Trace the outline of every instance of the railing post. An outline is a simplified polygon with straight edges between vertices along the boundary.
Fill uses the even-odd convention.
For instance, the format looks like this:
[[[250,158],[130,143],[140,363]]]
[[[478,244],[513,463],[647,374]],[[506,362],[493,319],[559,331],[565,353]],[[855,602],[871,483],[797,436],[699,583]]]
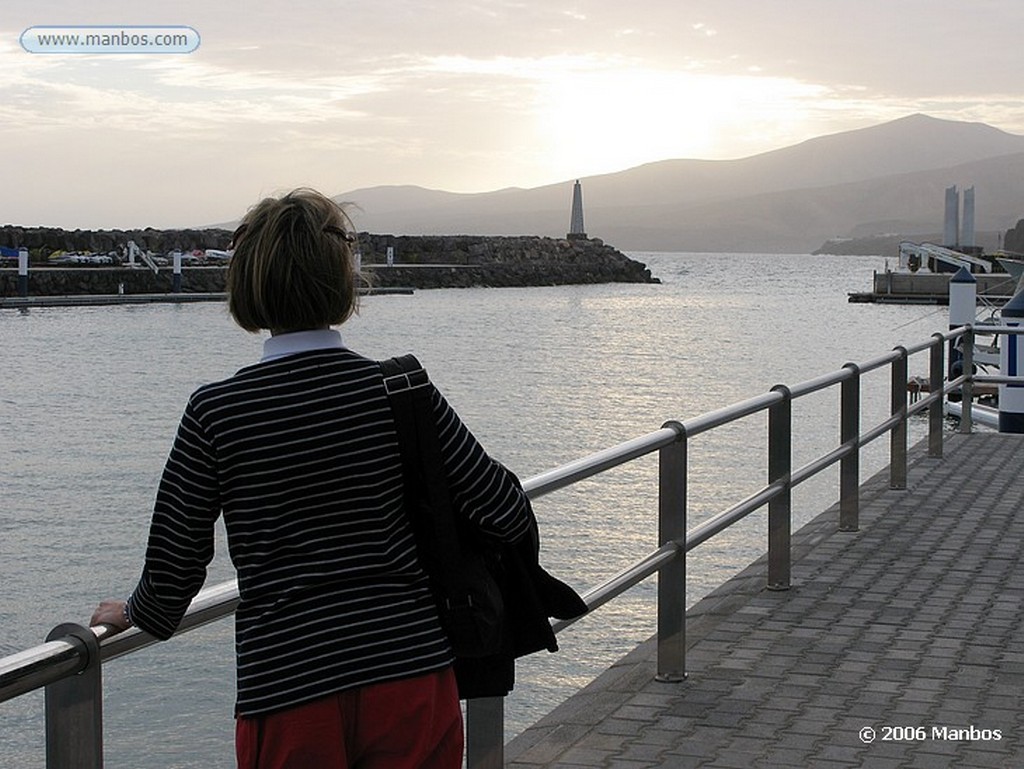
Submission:
[[[768,590],[789,590],[791,583],[791,483],[792,461],[792,401],[790,389],[784,385],[776,385],[771,391],[782,393],[783,399],[768,409],[768,485],[783,482],[784,490],[768,502],[768,565],[767,586]]]
[[[46,769],[103,769],[101,660],[99,642],[91,630],[76,624],[68,623],[59,625],[50,632],[46,640],[67,640],[80,647],[81,669],[79,673],[47,685],[45,692],[46,733]]]
[[[685,429],[681,423],[672,421],[662,426],[674,428],[679,436],[677,440],[659,450],[659,546],[673,541],[678,544],[678,554],[673,560],[660,569],[658,581],[658,641],[657,680],[665,682],[679,682],[686,678],[685,666],[686,556],[687,458],[687,439]]]
[[[930,353],[930,394],[940,393],[939,397],[929,405],[928,457],[939,458],[943,456],[943,411],[945,396],[941,395],[944,379],[944,334],[935,332],[932,336],[933,341]]]
[[[859,527],[859,465],[860,451],[859,447],[860,415],[860,367],[854,363],[847,363],[842,368],[852,370],[853,375],[841,382],[840,443],[845,447],[852,446],[852,450],[840,459],[840,519],[839,530],[844,531],[857,531]]]
[[[967,324],[962,340],[961,349],[962,369],[965,376],[965,381],[961,389],[961,408],[960,433],[969,435],[972,431],[973,378],[973,361],[975,338],[973,326]]]
[[[903,345],[893,348],[901,354],[891,365],[891,416],[900,415],[900,420],[893,428],[890,433],[890,489],[903,490],[907,488],[907,458],[908,444],[907,415],[908,350]]]
[[[466,700],[466,735],[467,769],[503,769],[504,763],[504,697],[487,697]]]

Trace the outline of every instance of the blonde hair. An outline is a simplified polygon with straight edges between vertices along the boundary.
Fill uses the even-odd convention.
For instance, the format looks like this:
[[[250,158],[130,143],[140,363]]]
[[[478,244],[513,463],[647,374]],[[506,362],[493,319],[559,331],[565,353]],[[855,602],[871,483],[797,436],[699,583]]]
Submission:
[[[355,240],[350,219],[338,204],[315,190],[300,187],[281,197],[264,199],[245,215],[233,238],[233,252],[227,274],[228,308],[239,327],[251,332],[267,329],[276,332],[290,332],[341,324],[357,310],[359,277],[354,264],[352,249]]]

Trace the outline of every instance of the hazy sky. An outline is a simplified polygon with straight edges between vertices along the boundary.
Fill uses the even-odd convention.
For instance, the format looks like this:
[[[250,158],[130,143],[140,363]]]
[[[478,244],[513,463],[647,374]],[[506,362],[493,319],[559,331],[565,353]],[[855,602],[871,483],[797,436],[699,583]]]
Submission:
[[[671,158],[735,158],[785,146],[814,136],[867,126],[918,112],[946,118],[979,121],[1024,135],[1024,45],[1024,2],[1017,0],[395,0],[272,2],[268,0],[3,0],[0,42],[0,169],[0,223],[90,228],[205,224],[234,219],[262,196],[305,184],[332,194],[383,184],[409,184],[460,192],[537,186]],[[31,25],[187,25],[198,31],[202,44],[191,54],[85,55],[27,53],[19,38]]]

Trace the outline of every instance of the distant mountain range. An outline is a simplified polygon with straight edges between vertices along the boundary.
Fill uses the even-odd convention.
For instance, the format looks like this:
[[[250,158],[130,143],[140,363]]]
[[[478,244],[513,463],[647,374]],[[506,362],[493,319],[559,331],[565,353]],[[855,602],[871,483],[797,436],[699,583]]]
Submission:
[[[624,250],[801,253],[813,251],[830,239],[894,234],[911,237],[943,231],[944,191],[948,186],[976,187],[976,230],[991,240],[1024,217],[1024,138],[981,123],[948,121],[917,114],[872,127],[815,138],[793,146],[737,160],[665,160],[610,174],[581,178],[587,233]],[[573,179],[530,189],[512,188],[477,194],[461,194],[407,186],[383,186],[355,190],[336,196],[338,201],[356,204],[353,216],[360,231],[395,234],[463,234],[564,236],[568,230]]]

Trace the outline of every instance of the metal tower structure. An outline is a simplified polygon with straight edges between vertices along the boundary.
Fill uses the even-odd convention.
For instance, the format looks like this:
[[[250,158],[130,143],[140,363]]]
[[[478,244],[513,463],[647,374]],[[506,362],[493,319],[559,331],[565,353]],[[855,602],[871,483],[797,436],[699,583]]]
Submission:
[[[959,245],[959,204],[960,198],[958,189],[955,185],[946,189],[945,194],[945,208],[943,246],[950,249],[956,249]]]
[[[961,245],[965,247],[976,247],[975,220],[975,188],[972,186],[965,189],[963,193],[963,212],[961,236]]]

